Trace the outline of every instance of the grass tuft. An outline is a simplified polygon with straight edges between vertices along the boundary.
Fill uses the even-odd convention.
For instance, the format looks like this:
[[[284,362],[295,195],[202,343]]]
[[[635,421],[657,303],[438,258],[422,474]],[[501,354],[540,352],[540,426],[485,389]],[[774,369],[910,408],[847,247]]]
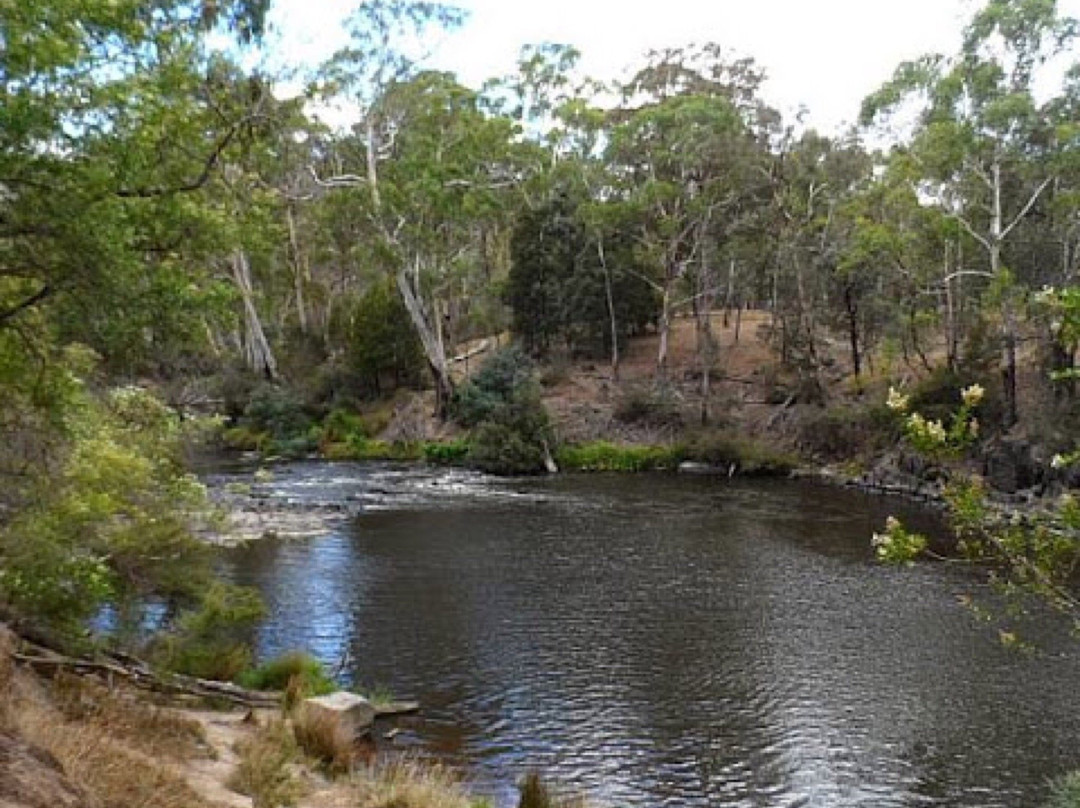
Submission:
[[[351,729],[324,711],[305,709],[301,706],[294,711],[292,722],[294,737],[300,748],[308,755],[318,761],[332,773],[339,774],[349,771],[355,762],[358,750]]]
[[[277,808],[281,806],[293,806],[304,793],[304,786],[295,776],[293,768],[299,761],[300,753],[293,735],[283,721],[273,721],[239,744],[237,750],[241,758],[228,783],[229,787],[238,793],[252,797],[254,808]]]

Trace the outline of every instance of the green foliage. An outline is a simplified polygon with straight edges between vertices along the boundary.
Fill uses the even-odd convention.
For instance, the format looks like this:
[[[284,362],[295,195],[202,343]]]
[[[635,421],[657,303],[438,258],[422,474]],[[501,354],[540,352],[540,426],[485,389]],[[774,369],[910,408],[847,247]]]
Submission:
[[[311,420],[302,402],[294,392],[284,387],[266,384],[259,387],[253,392],[244,412],[241,425],[257,433],[265,434],[275,441],[285,441],[304,436],[311,426]]]
[[[559,448],[556,458],[560,469],[567,471],[609,472],[632,472],[666,470],[672,470],[682,458],[682,452],[678,447],[661,446],[619,445],[604,441],[599,441],[580,445],[564,445]]]
[[[446,442],[430,442],[423,444],[422,450],[424,458],[427,462],[439,465],[455,465],[463,463],[469,455],[472,448],[469,442],[465,440],[455,440]]]
[[[690,437],[683,446],[681,452],[683,459],[703,463],[723,469],[727,469],[744,476],[785,476],[798,466],[798,458],[776,450],[765,444],[744,436],[734,435],[724,432],[704,432]]]
[[[254,668],[242,672],[236,679],[237,683],[246,688],[257,690],[285,691],[288,687],[295,689],[301,697],[324,695],[336,690],[337,686],[321,662],[306,652],[298,651],[289,651]]]
[[[415,330],[410,323],[408,314],[390,278],[371,287],[357,302],[351,317],[348,332],[347,360],[360,377],[363,387],[375,395],[405,384],[417,384],[425,367],[423,350]]]
[[[30,503],[0,532],[0,556],[3,560],[0,593],[10,611],[69,633],[106,604],[116,606],[126,627],[137,621],[138,610],[150,600],[163,598],[178,604],[193,603],[212,577],[208,547],[190,534],[191,519],[209,514],[204,488],[183,469],[181,449],[186,426],[158,400],[139,388],[120,388],[97,400],[85,393],[73,402],[63,423],[71,442],[57,472],[37,479]]]
[[[936,460],[958,456],[978,438],[980,426],[975,414],[984,398],[985,389],[974,383],[958,393],[959,407],[948,418],[949,427],[945,426],[942,419],[930,420],[921,413],[911,411],[911,397],[903,395],[891,387],[887,406],[903,418],[903,430],[906,440],[917,452]]]
[[[536,473],[543,470],[548,449],[554,442],[546,410],[543,405],[531,362],[519,347],[509,347],[491,355],[477,374],[460,388],[454,407],[455,416],[462,425],[473,428],[468,462],[482,470],[498,474]]]
[[[1048,801],[1044,804],[1042,808],[1080,808],[1080,772],[1073,772],[1054,781],[1051,787],[1051,795]]]
[[[829,460],[844,460],[859,456],[872,455],[893,446],[901,435],[901,428],[893,412],[880,402],[862,405],[844,405],[832,406],[814,413],[808,413],[800,419],[799,434],[799,449],[812,457]]]
[[[880,562],[891,564],[911,564],[926,551],[928,544],[927,540],[924,536],[905,530],[899,520],[891,516],[886,519],[885,532],[873,534],[871,543]]]
[[[364,418],[357,413],[347,410],[338,408],[331,411],[322,422],[321,429],[321,441],[327,443],[343,443],[356,436],[367,438],[373,437]]]
[[[182,615],[172,631],[157,638],[153,651],[153,658],[166,669],[196,677],[226,681],[234,680],[251,665],[252,653],[249,641],[255,625],[264,615],[264,607],[257,593],[253,590],[213,582],[204,592],[199,607]]]

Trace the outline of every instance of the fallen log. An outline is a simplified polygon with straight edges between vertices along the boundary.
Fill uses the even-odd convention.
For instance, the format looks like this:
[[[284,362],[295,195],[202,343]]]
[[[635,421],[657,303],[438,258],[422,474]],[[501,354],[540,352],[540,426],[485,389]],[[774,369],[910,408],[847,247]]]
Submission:
[[[248,708],[276,708],[282,703],[282,693],[274,691],[252,691],[230,683],[207,680],[176,674],[159,674],[151,671],[145,663],[131,664],[121,664],[114,660],[94,660],[69,657],[54,653],[39,655],[16,653],[12,655],[16,663],[24,665],[43,675],[54,675],[60,671],[81,675],[103,675],[109,679],[120,678],[141,689],[171,695],[186,695],[208,700],[224,701]]]

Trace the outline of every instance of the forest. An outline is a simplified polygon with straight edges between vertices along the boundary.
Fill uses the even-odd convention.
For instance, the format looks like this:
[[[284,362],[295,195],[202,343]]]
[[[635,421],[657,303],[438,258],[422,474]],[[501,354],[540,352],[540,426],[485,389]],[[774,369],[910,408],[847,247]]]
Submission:
[[[664,468],[696,462],[767,474],[827,465],[854,476],[885,462],[927,480],[948,469],[977,471],[1002,493],[1046,502],[1078,483],[1076,354],[1080,331],[1080,25],[1049,0],[986,0],[967,21],[958,50],[909,60],[862,104],[857,128],[824,135],[774,110],[763,96],[764,67],[713,42],[650,52],[623,78],[583,76],[575,47],[545,42],[523,48],[516,71],[473,88],[431,67],[415,46],[465,24],[462,8],[413,0],[368,0],[349,17],[350,44],[302,78],[303,94],[285,98],[280,77],[256,67],[270,0],[0,0],[0,616],[27,636],[71,650],[88,647],[87,625],[107,614],[106,645],[144,653],[166,668],[206,679],[234,679],[252,660],[241,639],[262,609],[252,592],[220,583],[206,536],[218,520],[189,464],[197,446],[259,451],[264,458],[392,459],[464,464],[499,473]],[[1075,530],[1004,535],[984,525],[969,487],[951,500],[959,527],[981,554],[1003,556],[1013,583],[1080,617],[1068,583],[1078,554]],[[926,546],[894,523],[876,540],[882,560],[906,561]],[[331,104],[349,111],[351,127],[330,127],[317,114]],[[1080,521],[1069,501],[1049,506],[1067,526]],[[585,402],[565,400],[574,379],[589,379]],[[746,384],[766,409],[732,403]],[[758,350],[735,368],[734,350]]]

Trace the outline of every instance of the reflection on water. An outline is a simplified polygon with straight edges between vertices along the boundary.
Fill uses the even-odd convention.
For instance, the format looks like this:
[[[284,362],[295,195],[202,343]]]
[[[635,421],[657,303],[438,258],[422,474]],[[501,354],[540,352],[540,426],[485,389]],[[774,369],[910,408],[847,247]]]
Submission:
[[[262,542],[231,555],[234,576],[263,589],[271,611],[260,638],[262,655],[305,646],[333,664],[348,653],[354,683],[385,686],[426,706],[413,741],[421,749],[467,767],[478,791],[511,806],[516,779],[534,767],[606,804],[634,806],[1031,806],[1044,796],[1046,779],[1080,764],[1080,701],[1074,694],[1077,654],[1069,642],[1048,632],[1035,658],[1006,651],[956,604],[956,595],[978,586],[967,571],[939,566],[899,570],[874,565],[867,537],[897,505],[847,492],[797,484],[655,477],[587,477],[501,482],[473,475],[353,466],[297,465],[274,483],[284,496],[355,497],[364,508],[348,529],[302,543]]]

